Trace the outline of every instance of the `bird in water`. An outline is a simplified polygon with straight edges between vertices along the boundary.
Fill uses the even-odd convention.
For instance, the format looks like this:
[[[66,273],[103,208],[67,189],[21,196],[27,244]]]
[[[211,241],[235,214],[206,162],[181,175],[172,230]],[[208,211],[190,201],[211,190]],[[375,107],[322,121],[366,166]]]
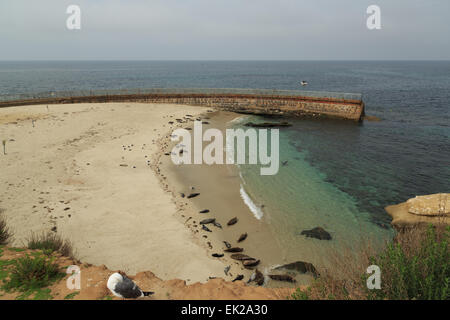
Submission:
[[[154,294],[154,292],[146,292],[141,290],[132,280],[128,278],[124,272],[120,271],[112,274],[109,278],[107,282],[107,288],[116,296],[123,299],[135,299],[147,296]]]
[[[309,84],[308,83],[307,81],[302,81],[300,82],[301,86],[305,86]]]

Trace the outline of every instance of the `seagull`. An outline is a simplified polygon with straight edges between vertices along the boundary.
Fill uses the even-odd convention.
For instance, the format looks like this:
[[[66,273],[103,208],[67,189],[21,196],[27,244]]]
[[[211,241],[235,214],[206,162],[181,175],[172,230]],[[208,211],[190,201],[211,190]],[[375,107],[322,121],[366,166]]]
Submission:
[[[301,81],[300,85],[301,83],[301,86],[305,86],[308,85],[308,82],[306,81]]]
[[[154,294],[154,292],[145,292],[140,289],[133,281],[126,276],[124,272],[119,271],[111,275],[108,280],[107,284],[107,288],[116,296],[123,299],[134,299],[143,297],[148,296]]]

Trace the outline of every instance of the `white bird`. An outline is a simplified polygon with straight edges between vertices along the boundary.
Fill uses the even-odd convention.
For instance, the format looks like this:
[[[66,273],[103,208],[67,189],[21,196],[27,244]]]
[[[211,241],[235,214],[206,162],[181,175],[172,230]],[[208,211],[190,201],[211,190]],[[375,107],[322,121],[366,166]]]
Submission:
[[[308,84],[308,82],[306,81],[301,81],[300,85],[301,84],[303,86],[309,85]]]
[[[112,274],[109,278],[107,284],[107,288],[116,296],[120,298],[127,299],[134,299],[147,296],[155,293],[153,292],[144,292],[130,279],[123,272],[119,271],[119,272]]]

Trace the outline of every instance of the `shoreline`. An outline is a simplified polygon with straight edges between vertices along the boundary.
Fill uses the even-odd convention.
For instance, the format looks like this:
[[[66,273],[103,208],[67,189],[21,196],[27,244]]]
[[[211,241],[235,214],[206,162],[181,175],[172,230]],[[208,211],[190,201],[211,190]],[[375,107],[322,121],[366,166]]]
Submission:
[[[4,196],[0,201],[0,207],[9,225],[15,234],[13,245],[23,245],[32,232],[37,233],[55,231],[72,242],[79,260],[96,265],[105,265],[112,270],[121,269],[130,274],[150,270],[162,279],[184,279],[188,283],[205,282],[211,277],[223,277],[223,263],[205,255],[205,249],[180,221],[170,195],[161,188],[158,179],[146,161],[159,151],[155,142],[166,133],[168,128],[164,121],[170,116],[177,118],[189,113],[197,116],[209,108],[179,105],[126,103],[107,103],[103,104],[86,104],[16,107],[0,108],[0,136],[7,137],[6,154],[0,157],[0,165],[6,169],[0,180],[0,190]]]

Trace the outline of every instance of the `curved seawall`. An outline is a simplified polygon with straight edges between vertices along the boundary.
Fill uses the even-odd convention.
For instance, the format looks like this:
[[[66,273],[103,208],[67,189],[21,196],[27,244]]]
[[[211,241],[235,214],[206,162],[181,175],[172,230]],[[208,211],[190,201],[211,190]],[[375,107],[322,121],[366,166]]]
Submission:
[[[94,103],[109,102],[136,102],[182,104],[198,106],[205,106],[233,112],[252,114],[271,115],[280,115],[304,117],[317,117],[334,118],[360,121],[364,113],[364,104],[360,94],[279,90],[259,89],[148,89],[146,90],[127,90],[100,92],[72,92],[48,93],[32,96],[19,96],[0,101],[0,107],[40,104]]]

